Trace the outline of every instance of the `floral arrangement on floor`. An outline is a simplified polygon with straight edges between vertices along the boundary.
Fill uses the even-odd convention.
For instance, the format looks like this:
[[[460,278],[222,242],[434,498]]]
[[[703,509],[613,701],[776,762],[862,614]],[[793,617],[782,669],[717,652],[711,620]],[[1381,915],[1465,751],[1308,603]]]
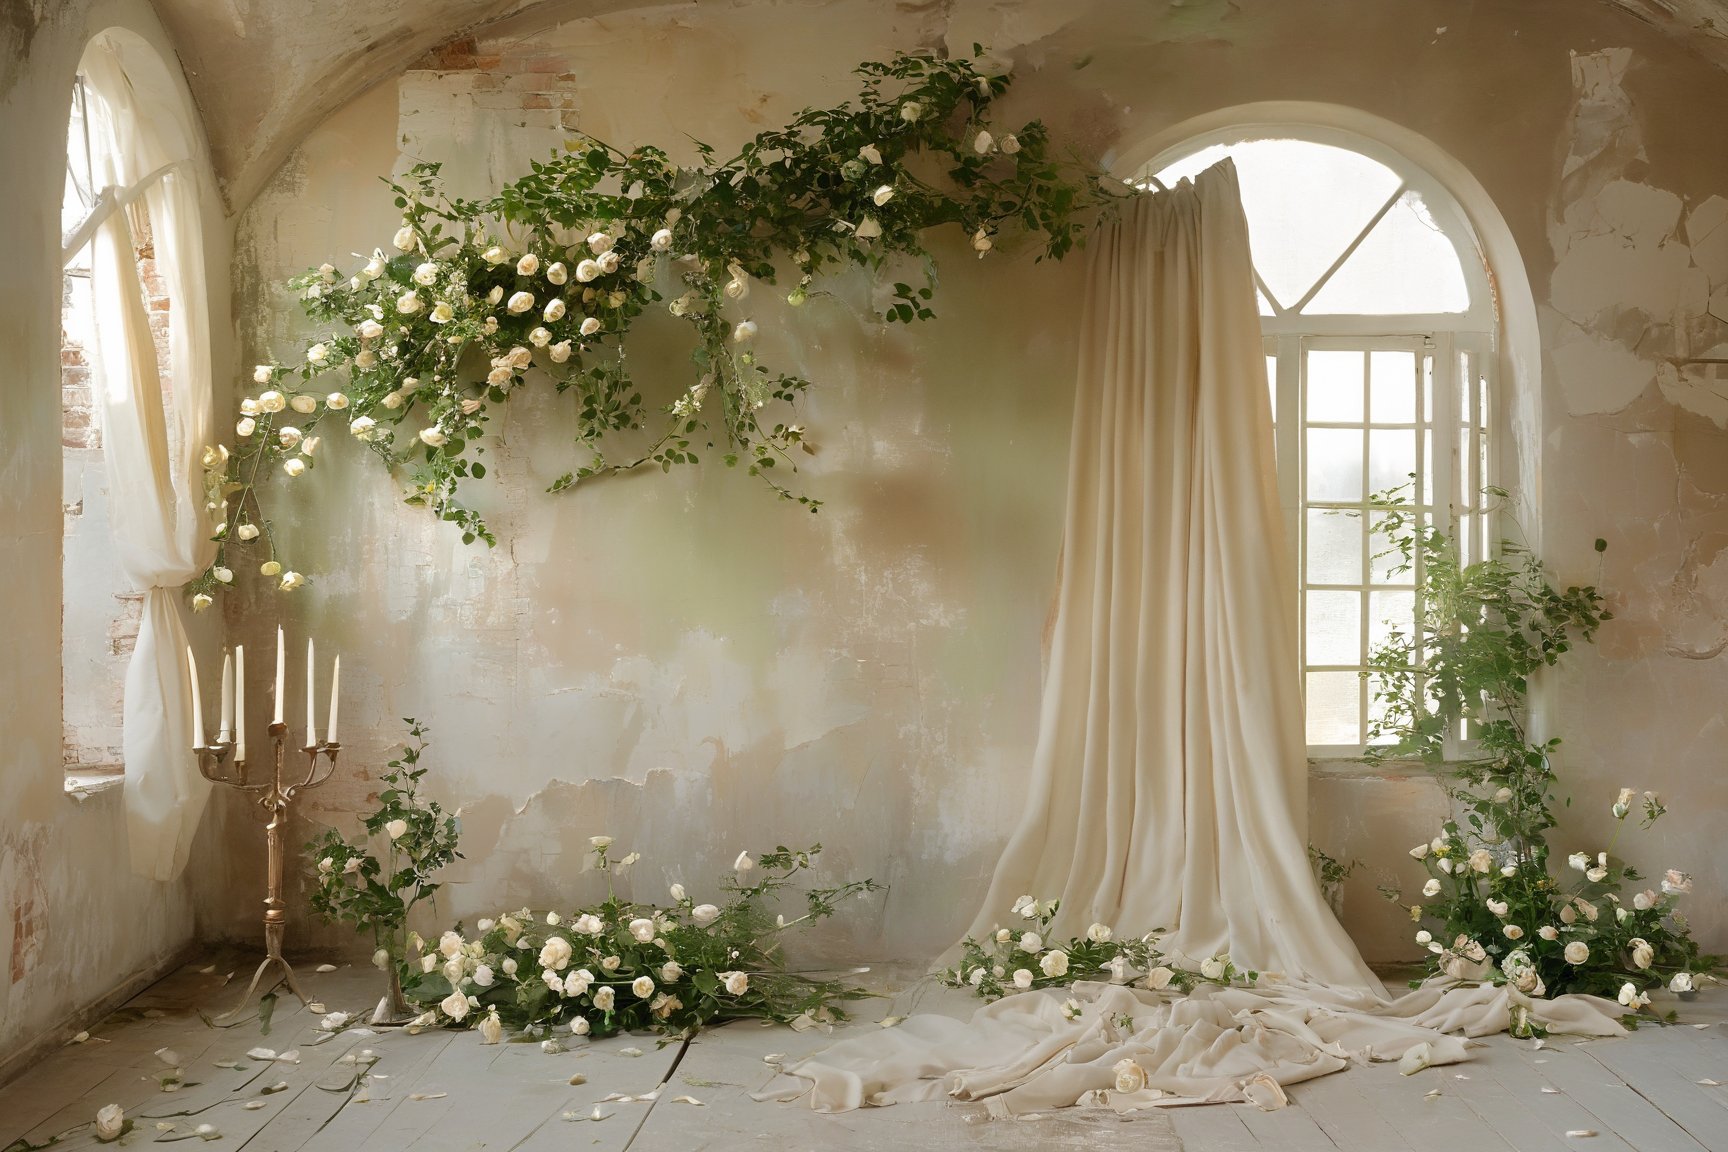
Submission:
[[[314,862],[310,900],[312,911],[327,923],[347,923],[371,935],[376,949],[373,963],[393,976],[386,1004],[380,1006],[379,1021],[401,1009],[400,990],[394,980],[406,948],[405,930],[409,912],[441,887],[433,878],[437,871],[459,858],[459,823],[435,802],[419,796],[419,784],[428,770],[419,763],[427,747],[428,727],[408,717],[409,739],[398,757],[388,763],[376,808],[362,822],[369,838],[361,844],[350,843],[334,828],[306,846],[307,857]],[[372,850],[375,844],[382,848],[382,857]]]
[[[485,477],[485,435],[493,413],[532,380],[545,380],[571,398],[581,464],[551,483],[551,492],[609,473],[696,463],[710,452],[760,478],[777,494],[814,510],[819,502],[787,486],[799,452],[810,450],[791,408],[810,381],[759,363],[751,298],[791,265],[788,304],[802,306],[824,272],[852,264],[880,273],[890,263],[922,263],[923,284],[896,282],[888,322],[929,319],[937,275],[924,235],[936,226],[958,226],[982,258],[1005,229],[1040,235],[1043,256],[1060,259],[1115,200],[1095,170],[1057,161],[1045,126],[1034,120],[1008,133],[991,128],[986,115],[1011,78],[983,70],[978,60],[906,54],[856,68],[864,83],[855,100],[802,112],[784,129],[761,133],[726,161],[700,144],[701,163],[685,168],[648,144],[626,152],[585,136],[485,201],[445,195],[436,165],[418,165],[391,186],[403,217],[394,237],[349,271],[328,263],[290,281],[309,316],[330,327],[291,358],[257,365],[235,429],[238,448],[212,447],[204,459],[219,552],[211,568],[190,586],[200,608],[232,581],[242,556],[287,591],[306,583],[302,573],[287,568],[259,498],[258,481],[277,470],[292,482],[315,469],[330,425],[365,444],[393,475],[407,475],[406,499],[461,527],[465,542],[495,540],[481,515],[457,496],[462,484]],[[658,304],[690,326],[693,383],[663,409],[651,413],[627,360],[626,339],[637,319]],[[620,457],[605,448],[621,432],[638,444]]]
[[[1536,742],[1528,733],[1530,680],[1611,618],[1594,586],[1554,588],[1539,559],[1514,543],[1503,543],[1501,555],[1463,566],[1451,539],[1390,492],[1375,497],[1376,514],[1398,572],[1414,574],[1421,611],[1413,629],[1396,630],[1370,657],[1372,690],[1380,711],[1366,756],[1371,763],[1415,759],[1443,769],[1456,815],[1430,840],[1409,851],[1429,871],[1420,902],[1407,905],[1433,974],[1504,983],[1533,998],[1578,992],[1607,996],[1636,1012],[1649,1004],[1648,990],[1664,984],[1687,993],[1720,962],[1701,955],[1678,905],[1693,888],[1691,877],[1672,869],[1654,884],[1613,854],[1632,816],[1647,830],[1666,810],[1658,796],[1626,787],[1611,802],[1615,834],[1603,849],[1572,852],[1552,868],[1546,834],[1554,825],[1557,738]]]
[[[1060,900],[1038,900],[1027,894],[1016,901],[1011,913],[1028,923],[1021,929],[998,926],[983,941],[969,936],[961,943],[962,954],[958,964],[937,974],[940,982],[953,987],[970,988],[987,1001],[1036,988],[1064,987],[1084,978],[1123,984],[1138,981],[1151,990],[1174,988],[1186,992],[1201,984],[1230,985],[1240,978],[1251,984],[1258,980],[1258,972],[1239,970],[1227,955],[1208,957],[1190,968],[1159,952],[1156,932],[1119,940],[1110,925],[1092,924],[1084,937],[1061,941],[1050,938],[1050,928],[1060,908]],[[1068,1010],[1078,1016],[1077,1005]]]
[[[671,905],[644,904],[618,897],[612,879],[638,862],[634,852],[614,861],[610,836],[591,840],[595,866],[607,876],[608,896],[601,904],[568,912],[520,910],[479,921],[470,935],[459,926],[432,942],[410,937],[410,949],[420,953],[404,981],[408,998],[428,1008],[413,1026],[477,1027],[484,1043],[498,1043],[506,1028],[520,1030],[556,1050],[562,1035],[605,1037],[624,1031],[653,1031],[679,1037],[712,1022],[751,1016],[804,1028],[846,1019],[845,1003],[869,994],[840,982],[786,970],[781,950],[783,934],[832,916],[841,901],[882,889],[870,879],[802,890],[804,914],[790,920],[772,910],[779,894],[812,865],[821,845],[797,852],[782,846],[756,859],[742,852],[721,887],[728,895],[723,904],[696,903],[680,883],[670,886]]]

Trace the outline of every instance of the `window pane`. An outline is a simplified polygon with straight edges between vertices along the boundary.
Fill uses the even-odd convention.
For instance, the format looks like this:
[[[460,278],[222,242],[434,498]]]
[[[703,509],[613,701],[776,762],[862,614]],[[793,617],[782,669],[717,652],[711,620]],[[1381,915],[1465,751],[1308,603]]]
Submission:
[[[1308,499],[1312,501],[1334,501],[1361,502],[1364,497],[1363,489],[1362,432],[1334,429],[1308,429],[1307,448]]]
[[[1362,580],[1362,527],[1361,512],[1310,508],[1307,512],[1306,551],[1307,581],[1316,584],[1342,584],[1359,585]]]
[[[1469,294],[1457,252],[1428,212],[1418,193],[1409,189],[1303,311],[1312,314],[1358,314],[1462,313],[1468,310]]]
[[[1309,672],[1306,677],[1306,692],[1305,701],[1307,742],[1311,745],[1353,745],[1360,742],[1361,734],[1359,725],[1361,684],[1359,674],[1351,672]]]
[[[1393,550],[1390,538],[1377,529],[1380,521],[1376,521],[1376,530],[1371,534],[1369,542],[1371,575],[1371,582],[1375,584],[1414,584],[1414,573],[1406,568],[1402,554]]]
[[[1408,639],[1412,634],[1414,627],[1414,592],[1409,590],[1395,591],[1374,591],[1370,593],[1369,614],[1369,648],[1371,652],[1391,637],[1395,631]]]
[[[1361,593],[1330,591],[1310,591],[1306,597],[1306,658],[1309,665],[1359,665],[1361,657]]]
[[[1369,432],[1369,492],[1378,493],[1392,489],[1407,488],[1416,469],[1415,448],[1415,433],[1411,430],[1374,429]],[[1413,494],[1402,498],[1411,499]]]
[[[1275,425],[1279,414],[1277,408],[1277,357],[1272,354],[1265,357],[1266,374],[1273,421]]]
[[[1316,423],[1361,423],[1364,418],[1363,408],[1365,359],[1362,351],[1347,351],[1312,350],[1306,353],[1307,375],[1306,386],[1307,420]]]
[[[1375,351],[1370,354],[1371,422],[1379,424],[1407,424],[1415,422],[1416,398],[1415,353],[1406,351]]]

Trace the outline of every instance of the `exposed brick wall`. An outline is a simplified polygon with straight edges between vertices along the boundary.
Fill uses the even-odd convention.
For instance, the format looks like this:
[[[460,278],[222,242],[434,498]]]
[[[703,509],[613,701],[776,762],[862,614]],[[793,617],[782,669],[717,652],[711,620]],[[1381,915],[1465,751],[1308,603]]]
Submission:
[[[465,37],[439,46],[416,62],[410,71],[436,74],[442,78],[442,96],[467,103],[473,110],[512,113],[511,122],[523,128],[576,131],[578,117],[570,62],[564,56],[518,41],[481,42]]]

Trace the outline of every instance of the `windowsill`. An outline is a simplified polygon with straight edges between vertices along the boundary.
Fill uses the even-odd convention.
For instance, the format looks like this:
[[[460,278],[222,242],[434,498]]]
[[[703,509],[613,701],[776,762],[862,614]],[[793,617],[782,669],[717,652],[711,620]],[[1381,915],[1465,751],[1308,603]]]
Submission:
[[[1445,774],[1446,765],[1431,765],[1418,760],[1398,760],[1370,763],[1359,757],[1324,755],[1313,755],[1308,760],[1311,776],[1335,778],[1398,780],[1412,778],[1433,778]]]
[[[70,772],[65,775],[65,791],[68,797],[80,802],[100,793],[118,789],[124,781],[124,773],[116,772],[99,773],[89,772],[82,773]]]

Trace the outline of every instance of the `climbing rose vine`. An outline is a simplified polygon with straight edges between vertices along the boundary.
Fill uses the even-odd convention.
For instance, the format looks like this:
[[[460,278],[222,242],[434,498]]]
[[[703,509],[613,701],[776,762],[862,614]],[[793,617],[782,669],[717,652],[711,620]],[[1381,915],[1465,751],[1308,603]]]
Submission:
[[[236,447],[214,446],[205,456],[210,509],[219,519],[216,561],[189,589],[200,608],[245,564],[292,591],[306,579],[284,561],[260,498],[259,481],[276,472],[291,485],[307,483],[331,437],[345,431],[405,485],[406,500],[459,527],[465,542],[496,541],[484,518],[461,497],[465,484],[486,477],[486,428],[497,410],[526,387],[548,384],[571,399],[578,462],[549,486],[555,492],[610,473],[697,463],[711,455],[760,479],[778,496],[817,510],[791,477],[805,442],[794,408],[811,381],[760,361],[755,306],[782,275],[793,281],[785,302],[800,307],[825,274],[850,265],[880,272],[890,260],[923,266],[917,283],[895,283],[885,320],[902,323],[931,318],[937,271],[925,239],[938,226],[958,227],[981,259],[1009,229],[1036,236],[1042,258],[1066,255],[1117,198],[1094,170],[1054,159],[1047,129],[1037,121],[1001,132],[986,119],[1011,79],[983,71],[978,60],[915,54],[858,67],[862,87],[853,101],[800,113],[786,128],[760,134],[725,161],[701,144],[696,166],[678,166],[653,145],[626,152],[585,136],[486,200],[465,200],[443,192],[437,164],[419,165],[391,184],[402,221],[393,236],[350,270],[327,263],[289,281],[309,316],[326,327],[292,355],[255,367],[234,431]],[[651,409],[630,369],[627,338],[637,320],[659,307],[689,326],[693,380],[674,401]]]

